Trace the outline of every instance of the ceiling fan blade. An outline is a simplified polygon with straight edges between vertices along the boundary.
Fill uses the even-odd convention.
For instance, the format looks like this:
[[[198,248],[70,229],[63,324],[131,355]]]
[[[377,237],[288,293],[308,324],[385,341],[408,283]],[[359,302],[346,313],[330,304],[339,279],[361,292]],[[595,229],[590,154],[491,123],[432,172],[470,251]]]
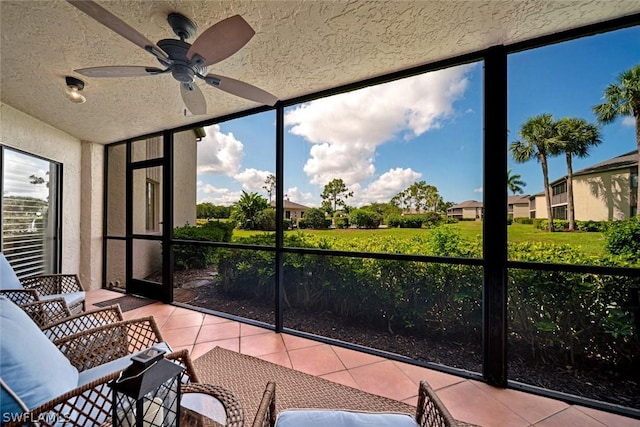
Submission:
[[[278,100],[278,98],[271,94],[257,87],[244,82],[220,75],[208,74],[204,79],[206,83],[219,89],[234,95],[263,104],[273,106]]]
[[[195,54],[199,55],[204,61],[203,66],[207,66],[221,61],[234,54],[246,44],[253,36],[255,32],[249,24],[239,15],[235,15],[219,22],[210,27],[197,37],[187,53],[187,58],[191,60]]]
[[[151,53],[156,57],[168,60],[168,56],[160,49],[136,30],[92,0],[66,0],[71,4],[92,18],[118,34]]]
[[[166,71],[164,70],[154,67],[134,66],[102,66],[100,67],[93,67],[74,70],[76,72],[88,77],[106,77],[111,78],[144,76],[160,74]]]
[[[182,98],[185,105],[190,112],[195,115],[202,115],[206,114],[206,101],[204,95],[200,89],[197,85],[193,83],[190,84],[186,83],[180,84]]]

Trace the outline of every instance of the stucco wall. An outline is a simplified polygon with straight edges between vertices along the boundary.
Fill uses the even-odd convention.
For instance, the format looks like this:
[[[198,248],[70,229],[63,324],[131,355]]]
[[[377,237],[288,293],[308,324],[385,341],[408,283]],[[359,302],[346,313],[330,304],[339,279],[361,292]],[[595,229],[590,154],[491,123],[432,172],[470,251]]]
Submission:
[[[79,273],[81,265],[81,200],[83,191],[81,175],[82,153],[82,146],[81,141],[51,126],[17,110],[5,104],[0,104],[0,142],[5,145],[63,164],[62,231],[62,273]],[[91,187],[87,191],[95,191]],[[86,286],[93,285],[83,282]]]
[[[196,225],[197,181],[197,144],[195,132],[193,130],[189,130],[174,134],[174,175],[173,190],[175,203],[173,207],[174,223],[174,227],[184,226],[185,224]]]
[[[518,203],[513,205],[513,211],[512,213],[514,218],[528,218],[529,216],[529,205],[524,203]]]
[[[619,170],[606,172],[596,175],[589,175],[574,177],[574,203],[576,220],[593,220],[597,221],[614,220],[622,220],[628,218],[630,213],[630,170]]]
[[[547,205],[546,200],[544,195],[536,195],[535,198],[535,218],[538,218],[547,219]]]

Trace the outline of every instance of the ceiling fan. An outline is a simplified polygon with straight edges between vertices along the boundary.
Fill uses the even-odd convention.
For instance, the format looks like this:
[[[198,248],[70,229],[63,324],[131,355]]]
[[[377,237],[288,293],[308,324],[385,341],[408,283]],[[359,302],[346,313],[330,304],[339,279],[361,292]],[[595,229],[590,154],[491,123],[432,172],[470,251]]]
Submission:
[[[257,87],[244,82],[220,75],[207,73],[207,67],[228,58],[244,46],[256,33],[249,24],[239,15],[227,18],[211,26],[197,37],[191,45],[185,40],[196,36],[196,25],[182,14],[174,13],[168,14],[168,22],[179,39],[163,39],[154,44],[133,28],[92,0],[66,0],[71,4],[89,16],[156,57],[164,68],[137,66],[106,66],[77,69],[76,72],[87,77],[125,77],[152,76],[169,73],[180,83],[181,96],[186,107],[194,115],[206,114],[206,103],[204,95],[196,83],[196,78],[201,79],[207,84],[234,95],[266,105],[273,105],[279,100],[275,96]]]

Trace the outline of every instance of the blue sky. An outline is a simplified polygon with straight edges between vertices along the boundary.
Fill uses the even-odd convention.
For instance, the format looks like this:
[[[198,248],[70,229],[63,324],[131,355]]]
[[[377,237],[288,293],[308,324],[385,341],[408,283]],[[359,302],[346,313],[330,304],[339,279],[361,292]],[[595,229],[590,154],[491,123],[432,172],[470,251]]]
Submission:
[[[482,63],[475,63],[430,73],[290,107],[285,110],[285,164],[284,187],[289,200],[309,206],[319,206],[324,185],[332,179],[341,178],[355,195],[346,202],[354,206],[387,201],[414,182],[423,180],[437,187],[444,200],[456,203],[472,199],[482,201]],[[548,112],[556,119],[567,116],[583,118],[595,124],[592,106],[599,103],[605,87],[616,80],[619,74],[640,62],[640,26],[509,55],[508,64],[508,113],[509,143],[519,138],[519,129],[528,118]],[[267,195],[262,186],[267,175],[275,172],[275,112],[268,112],[207,127],[207,135],[198,145],[198,202],[228,205],[237,200],[242,190]],[[627,118],[601,127],[602,144],[592,149],[588,158],[574,160],[574,171],[635,149],[634,120]],[[535,161],[517,165],[509,156],[509,167],[526,183],[525,194],[542,192],[541,166]],[[550,159],[549,166],[551,181],[567,173],[564,157]]]

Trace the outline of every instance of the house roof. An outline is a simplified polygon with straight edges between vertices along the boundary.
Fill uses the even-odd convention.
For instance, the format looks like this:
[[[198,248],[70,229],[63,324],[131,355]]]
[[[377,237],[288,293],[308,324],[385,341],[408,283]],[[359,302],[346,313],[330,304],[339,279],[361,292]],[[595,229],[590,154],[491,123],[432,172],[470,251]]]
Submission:
[[[288,200],[284,200],[284,208],[287,209],[291,209],[304,210],[311,209],[308,207]],[[275,202],[271,202],[270,204],[271,206],[275,206]]]
[[[573,172],[573,177],[592,174],[598,174],[603,172],[629,168],[638,164],[638,158],[639,160],[638,152],[634,150],[616,157],[611,158],[588,167]],[[551,186],[567,179],[568,175],[563,175],[563,176],[550,182]],[[536,194],[537,195],[544,194],[544,191]]]
[[[508,196],[508,200],[507,202],[509,205],[521,203],[525,203],[528,204],[529,202],[529,195],[510,195],[512,196]]]
[[[464,208],[481,208],[483,207],[483,203],[475,200],[468,200],[455,205],[449,208],[449,209],[453,209],[455,208],[459,209]]]
[[[597,173],[601,173],[601,172],[631,167],[637,165],[639,157],[638,152],[635,150],[630,152],[604,161],[583,169],[573,172],[574,176]]]
[[[585,168],[573,172],[574,177],[583,175],[594,174],[620,169],[624,169],[638,165],[639,159],[637,151],[632,151],[606,160]],[[554,185],[567,179],[567,175],[563,175],[563,176],[550,182],[550,185]],[[544,191],[542,191],[529,196],[530,199],[535,197],[544,195]]]
[[[198,35],[217,22],[237,14],[241,15],[257,33],[238,52],[208,68],[208,72],[230,77],[260,87],[284,101],[382,76],[394,77],[393,73],[502,45],[507,46],[617,18],[630,17],[640,13],[640,2],[627,0],[554,1],[528,0],[426,1],[358,0],[316,1],[182,0],[162,1],[96,0],[97,4],[152,43],[175,36],[167,22],[168,13],[179,12],[196,23]],[[185,114],[178,83],[168,74],[130,78],[86,78],[73,71],[81,68],[117,65],[159,67],[160,63],[144,49],[110,30],[67,2],[60,0],[37,1],[1,0],[0,5],[0,55],[2,59],[0,100],[5,104],[44,122],[80,140],[101,143],[109,143],[193,124],[256,108],[261,105],[200,84],[207,106],[207,114],[196,116]],[[86,104],[73,104],[64,97],[65,76],[83,77]]]

